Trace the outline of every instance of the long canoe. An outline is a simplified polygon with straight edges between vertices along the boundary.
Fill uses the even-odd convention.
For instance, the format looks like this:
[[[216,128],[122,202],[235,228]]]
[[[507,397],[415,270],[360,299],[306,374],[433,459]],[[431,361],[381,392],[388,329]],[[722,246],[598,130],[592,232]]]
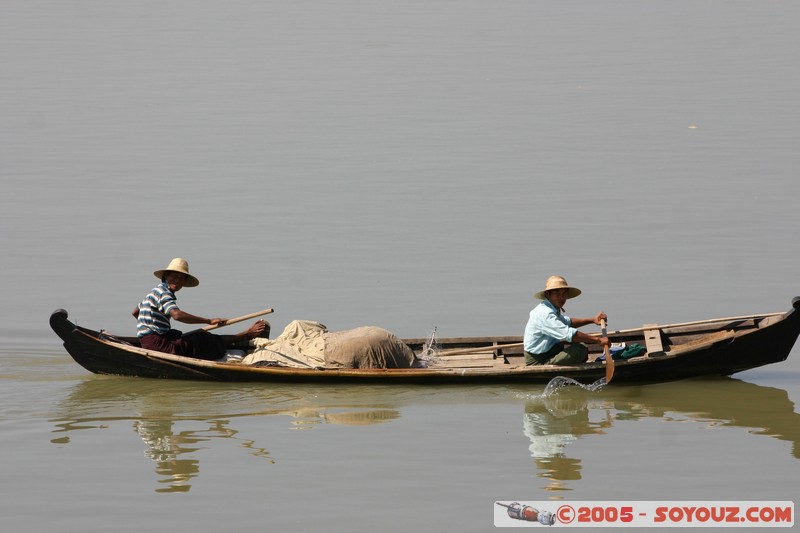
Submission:
[[[605,377],[605,363],[593,359],[602,354],[591,344],[588,363],[569,366],[541,365],[525,367],[521,336],[471,337],[436,339],[436,350],[431,352],[428,338],[403,339],[425,365],[416,368],[396,369],[303,369],[286,367],[247,365],[236,362],[208,361],[147,350],[141,347],[135,337],[119,337],[78,326],[68,320],[68,312],[58,308],[50,317],[50,326],[64,342],[64,347],[78,364],[93,373],[138,377],[233,382],[374,382],[439,384],[447,383],[546,383],[558,376],[572,378],[582,383],[593,383]],[[628,359],[616,360],[613,384],[666,382],[701,376],[727,376],[746,370],[786,360],[800,334],[800,296],[792,299],[792,308],[785,312],[729,317],[666,325],[649,324],[639,328],[608,332],[613,343],[637,344],[646,349],[645,353]]]

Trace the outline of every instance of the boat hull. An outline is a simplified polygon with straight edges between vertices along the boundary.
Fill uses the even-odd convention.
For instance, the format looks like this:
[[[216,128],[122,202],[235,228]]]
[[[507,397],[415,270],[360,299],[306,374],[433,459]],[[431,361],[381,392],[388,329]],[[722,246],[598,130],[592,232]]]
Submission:
[[[605,365],[600,361],[571,366],[523,366],[519,337],[502,337],[443,339],[439,341],[445,353],[455,347],[471,353],[463,363],[459,358],[441,358],[446,364],[425,368],[393,369],[302,369],[283,367],[262,367],[231,363],[207,361],[143,350],[134,338],[118,338],[77,326],[68,320],[67,311],[60,309],[53,312],[50,318],[51,327],[64,342],[64,347],[77,363],[92,373],[150,378],[239,382],[346,382],[444,384],[487,383],[546,383],[558,376],[568,377],[583,383],[593,383],[605,377]],[[800,333],[800,297],[794,299],[790,310],[783,314],[754,315],[746,320],[720,319],[716,321],[704,321],[702,326],[663,326],[664,336],[672,348],[663,354],[616,361],[613,384],[639,384],[672,381],[702,376],[723,376],[786,360]],[[644,342],[644,331],[640,329],[608,333],[612,342]],[[418,352],[422,347],[423,339],[407,339],[406,343]]]

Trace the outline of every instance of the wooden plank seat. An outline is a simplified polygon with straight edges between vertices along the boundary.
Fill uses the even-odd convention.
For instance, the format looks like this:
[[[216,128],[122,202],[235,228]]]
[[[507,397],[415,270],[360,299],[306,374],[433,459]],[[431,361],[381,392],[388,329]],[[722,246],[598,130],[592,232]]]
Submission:
[[[661,330],[657,324],[646,324],[643,326],[645,345],[649,357],[657,357],[665,355],[661,334]]]

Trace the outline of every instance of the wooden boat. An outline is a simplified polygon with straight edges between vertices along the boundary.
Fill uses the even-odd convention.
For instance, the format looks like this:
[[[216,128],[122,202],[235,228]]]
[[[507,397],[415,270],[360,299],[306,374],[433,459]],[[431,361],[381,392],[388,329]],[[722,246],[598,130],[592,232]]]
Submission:
[[[263,381],[298,382],[485,383],[546,383],[558,376],[572,378],[582,383],[593,383],[605,377],[605,363],[593,360],[599,354],[597,345],[590,345],[590,362],[572,366],[525,366],[520,336],[437,339],[437,352],[426,352],[430,339],[420,338],[403,340],[428,366],[408,369],[304,369],[274,366],[259,366],[201,360],[141,349],[135,337],[119,337],[77,326],[68,320],[68,313],[60,308],[52,313],[49,323],[76,362],[93,373],[155,378],[249,382]],[[667,325],[646,325],[640,328],[608,332],[613,343],[639,344],[647,349],[645,354],[628,359],[615,361],[613,384],[665,382],[701,376],[718,375],[723,376],[786,360],[800,332],[800,297],[795,297],[788,312],[721,318]]]

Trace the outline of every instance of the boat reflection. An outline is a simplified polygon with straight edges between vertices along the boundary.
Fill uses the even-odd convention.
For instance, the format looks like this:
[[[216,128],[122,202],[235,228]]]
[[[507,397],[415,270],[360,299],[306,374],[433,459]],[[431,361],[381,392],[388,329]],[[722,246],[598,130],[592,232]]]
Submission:
[[[330,424],[356,426],[380,424],[399,419],[403,408],[415,406],[445,407],[496,404],[496,409],[516,410],[523,406],[523,430],[530,442],[528,452],[533,459],[537,476],[545,481],[547,491],[568,491],[582,476],[582,448],[574,445],[580,439],[596,439],[616,430],[617,423],[656,418],[665,424],[687,420],[709,425],[745,428],[749,433],[791,442],[791,456],[800,460],[800,416],[785,390],[749,383],[730,378],[693,380],[657,385],[609,388],[593,391],[577,387],[564,387],[549,395],[539,388],[484,386],[480,387],[348,386],[273,386],[129,379],[95,375],[75,386],[60,404],[51,442],[64,446],[80,432],[118,427],[121,423],[134,430],[144,445],[144,456],[154,463],[158,492],[187,492],[200,474],[200,458],[210,450],[229,446],[270,464],[278,461],[260,440],[271,438],[267,425],[252,424],[252,418],[278,415],[286,417],[289,430],[320,430]],[[258,428],[256,435],[245,436],[239,431],[253,431]]]
[[[666,423],[689,420],[716,426],[747,428],[751,434],[763,435],[792,443],[791,455],[800,460],[800,416],[785,390],[748,383],[731,378],[693,380],[642,387],[625,387],[592,392],[579,387],[563,387],[552,393],[527,398],[522,429],[531,442],[529,449],[537,469],[537,476],[547,480],[543,488],[549,491],[571,490],[568,482],[581,479],[581,458],[569,452],[570,445],[579,439],[607,433],[617,422],[657,418]]]
[[[335,395],[321,399],[315,394],[298,395],[297,390],[283,389],[278,393],[264,391],[264,387],[232,387],[180,382],[167,385],[162,381],[137,381],[108,377],[97,377],[80,383],[61,404],[60,409],[67,416],[54,420],[58,436],[50,440],[55,444],[68,444],[72,432],[90,429],[105,429],[119,422],[130,423],[145,445],[144,456],[154,462],[158,485],[156,492],[189,492],[193,479],[200,475],[200,461],[198,456],[210,441],[221,439],[233,440],[251,455],[275,463],[269,451],[250,439],[243,438],[231,425],[243,417],[278,415],[289,416],[291,429],[312,429],[322,424],[361,426],[383,423],[400,417],[396,409],[355,404]],[[282,408],[263,409],[263,405],[272,405],[280,403]],[[218,415],[220,405],[228,406],[225,415]],[[202,412],[214,412],[214,416],[204,416]]]

